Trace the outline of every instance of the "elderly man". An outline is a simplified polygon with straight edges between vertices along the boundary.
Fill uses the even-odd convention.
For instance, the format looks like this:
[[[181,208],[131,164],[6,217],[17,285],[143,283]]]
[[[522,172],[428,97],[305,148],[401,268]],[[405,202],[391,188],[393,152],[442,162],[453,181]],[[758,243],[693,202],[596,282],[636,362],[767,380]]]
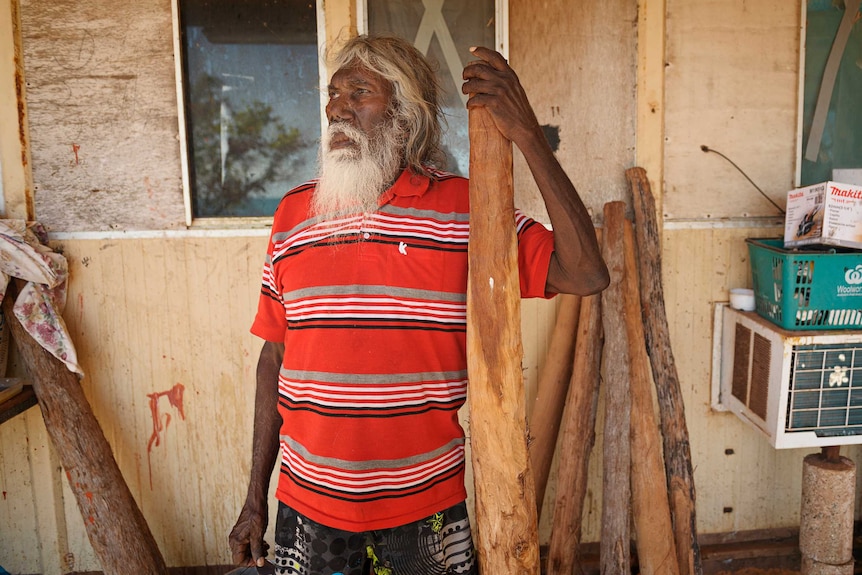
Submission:
[[[279,574],[409,575],[477,573],[465,502],[463,431],[456,416],[467,395],[466,342],[467,245],[469,229],[467,180],[441,170],[441,111],[435,74],[423,56],[408,43],[397,38],[361,36],[348,42],[337,58],[326,110],[329,127],[321,142],[319,178],[287,192],[276,211],[264,269],[262,293],[252,332],[265,340],[258,363],[252,470],[246,501],[229,539],[236,564],[262,565],[269,546],[262,540],[267,526],[267,485],[281,447],[274,563]],[[603,290],[609,280],[586,208],[551,151],[515,73],[497,52],[474,47],[475,60],[465,67],[463,91],[470,96],[468,107],[485,107],[502,133],[521,149],[543,196],[554,233],[519,212],[510,224],[517,227],[521,292],[523,297],[548,297],[561,292],[585,295]]]

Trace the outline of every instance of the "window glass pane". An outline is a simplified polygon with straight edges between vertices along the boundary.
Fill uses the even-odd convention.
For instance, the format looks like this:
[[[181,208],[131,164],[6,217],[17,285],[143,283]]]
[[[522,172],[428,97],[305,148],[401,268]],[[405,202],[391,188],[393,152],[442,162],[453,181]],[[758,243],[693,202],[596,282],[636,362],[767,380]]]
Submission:
[[[320,131],[320,102],[315,2],[291,0],[178,0],[183,35],[185,98],[193,217],[270,216],[288,188],[314,177]]]
[[[444,94],[444,106],[448,127],[444,142],[448,163],[445,169],[466,176],[469,168],[469,150],[467,112],[465,106],[466,99],[461,93],[461,74],[464,64],[472,58],[469,53],[469,47],[480,45],[493,48],[495,44],[494,0],[451,0],[432,2],[420,0],[367,0],[369,31],[373,33],[389,33],[408,39],[421,51],[439,66],[439,75]]]

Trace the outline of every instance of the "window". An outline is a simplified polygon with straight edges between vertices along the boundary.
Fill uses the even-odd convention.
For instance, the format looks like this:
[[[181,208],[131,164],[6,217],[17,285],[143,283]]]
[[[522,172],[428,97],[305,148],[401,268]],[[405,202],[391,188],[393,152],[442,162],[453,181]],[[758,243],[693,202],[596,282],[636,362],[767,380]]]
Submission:
[[[801,155],[799,159],[799,186],[805,186],[833,179],[846,183],[862,185],[862,116],[859,112],[859,94],[862,89],[862,76],[859,69],[862,64],[862,27],[855,25],[859,17],[859,13],[847,13],[847,8],[828,0],[808,0],[803,6],[805,21],[803,28],[804,68],[800,78],[802,83],[801,136]]]
[[[192,218],[270,217],[286,190],[314,176],[321,127],[316,6],[307,0],[178,0],[180,20],[190,212]]]
[[[176,0],[179,19],[187,180],[187,222],[240,217],[270,218],[285,191],[315,176],[321,125],[321,80],[323,41],[318,35],[324,13],[334,21],[342,19],[352,3],[333,3],[324,10],[321,0]],[[360,18],[367,17],[368,32],[396,34],[411,41],[438,65],[448,127],[444,140],[448,170],[467,176],[469,165],[468,130],[465,97],[460,93],[461,73],[472,45],[498,46],[495,40],[497,25],[494,0],[356,0]]]

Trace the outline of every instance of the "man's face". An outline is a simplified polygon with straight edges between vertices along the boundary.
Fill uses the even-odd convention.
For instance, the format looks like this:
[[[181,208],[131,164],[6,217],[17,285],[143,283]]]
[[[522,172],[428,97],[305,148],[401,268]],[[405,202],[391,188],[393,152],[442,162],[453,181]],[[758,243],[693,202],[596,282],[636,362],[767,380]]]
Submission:
[[[405,132],[390,112],[393,93],[392,85],[380,76],[361,66],[347,66],[335,72],[329,87],[329,100],[326,110],[330,124],[321,139],[319,176],[312,207],[313,213],[326,215],[377,211],[380,194],[391,186],[402,169]]]
[[[328,88],[329,98],[326,108],[327,119],[331,125],[346,124],[358,130],[368,137],[373,137],[376,129],[384,125],[391,105],[393,92],[391,83],[379,75],[360,65],[342,67],[333,75]],[[358,153],[358,143],[348,136],[336,130],[329,139],[329,151],[344,149],[351,149]]]

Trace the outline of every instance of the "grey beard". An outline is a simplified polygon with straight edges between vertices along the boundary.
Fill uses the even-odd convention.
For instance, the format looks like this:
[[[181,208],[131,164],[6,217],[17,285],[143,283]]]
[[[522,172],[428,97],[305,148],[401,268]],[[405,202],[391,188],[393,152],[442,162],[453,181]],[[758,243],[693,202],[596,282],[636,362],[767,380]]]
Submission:
[[[333,216],[360,213],[371,213],[377,211],[381,194],[391,185],[402,169],[403,143],[402,131],[393,120],[388,120],[384,125],[379,127],[371,137],[350,126],[341,124],[330,125],[322,139],[319,154],[319,180],[313,196],[312,211],[314,215]],[[359,148],[329,150],[329,139],[336,133],[345,133]]]

